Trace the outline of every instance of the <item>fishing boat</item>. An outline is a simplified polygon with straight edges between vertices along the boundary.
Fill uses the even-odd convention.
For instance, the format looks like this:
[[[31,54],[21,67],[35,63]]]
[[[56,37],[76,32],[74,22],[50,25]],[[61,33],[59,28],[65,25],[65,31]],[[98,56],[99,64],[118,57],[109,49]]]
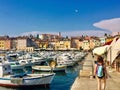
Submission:
[[[42,63],[41,61],[42,65],[36,66],[32,66],[33,71],[34,70],[43,71],[53,71],[54,72],[65,71],[66,67],[65,65],[56,65],[55,61],[53,61],[49,63],[46,62],[48,61],[42,61]]]
[[[12,71],[11,67],[9,63],[4,63],[6,64],[0,64],[0,86],[13,88],[20,87],[32,87],[36,86],[45,87],[49,87],[49,86],[51,83],[55,75],[55,73],[43,74],[33,74],[35,73],[31,74],[22,73],[20,74],[14,74]]]

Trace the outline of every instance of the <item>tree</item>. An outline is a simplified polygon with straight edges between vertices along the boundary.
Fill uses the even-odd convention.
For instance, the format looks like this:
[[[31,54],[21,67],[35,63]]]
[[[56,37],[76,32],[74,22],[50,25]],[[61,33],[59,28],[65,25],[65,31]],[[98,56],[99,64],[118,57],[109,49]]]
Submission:
[[[108,36],[106,32],[104,35],[106,38]]]

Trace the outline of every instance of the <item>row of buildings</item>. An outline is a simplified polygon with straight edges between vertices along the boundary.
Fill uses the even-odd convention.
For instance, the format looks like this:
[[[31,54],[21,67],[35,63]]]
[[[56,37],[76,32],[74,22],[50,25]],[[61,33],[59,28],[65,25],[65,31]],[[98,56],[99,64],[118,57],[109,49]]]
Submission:
[[[107,42],[110,42],[113,38],[114,37],[105,38],[107,37],[97,38],[99,37],[87,36],[69,37],[65,36],[67,37],[62,37],[60,33],[58,35],[48,34],[44,34],[38,35],[35,37],[31,35],[29,36],[24,36],[14,37],[4,36],[0,36],[0,50],[18,50],[31,51],[35,51],[33,50],[38,49],[55,50],[91,50],[98,46],[103,45]]]

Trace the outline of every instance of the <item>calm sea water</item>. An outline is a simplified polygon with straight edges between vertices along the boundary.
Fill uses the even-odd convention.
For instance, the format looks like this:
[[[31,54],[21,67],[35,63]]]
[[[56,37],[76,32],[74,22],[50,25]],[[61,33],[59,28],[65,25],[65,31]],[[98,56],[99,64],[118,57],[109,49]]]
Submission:
[[[57,72],[51,84],[50,83],[50,88],[37,88],[39,87],[35,88],[18,88],[14,89],[12,88],[8,88],[0,87],[0,90],[70,90],[71,87],[75,80],[75,79],[78,75],[79,71],[81,67],[81,65],[77,65],[79,64],[76,65],[72,67],[67,68],[65,72]],[[29,73],[32,71],[29,69],[27,69],[28,73]],[[35,72],[38,73],[42,73],[40,72]],[[21,72],[19,71],[17,70],[17,72]]]

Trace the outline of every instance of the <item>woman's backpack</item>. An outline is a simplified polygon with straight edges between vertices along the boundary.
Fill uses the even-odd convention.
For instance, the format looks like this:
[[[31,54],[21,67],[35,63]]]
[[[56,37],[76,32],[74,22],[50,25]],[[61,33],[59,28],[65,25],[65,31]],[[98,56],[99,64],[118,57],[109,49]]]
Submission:
[[[97,64],[97,70],[96,68],[97,72],[96,70],[96,75],[100,78],[104,77],[104,66],[102,65]]]

